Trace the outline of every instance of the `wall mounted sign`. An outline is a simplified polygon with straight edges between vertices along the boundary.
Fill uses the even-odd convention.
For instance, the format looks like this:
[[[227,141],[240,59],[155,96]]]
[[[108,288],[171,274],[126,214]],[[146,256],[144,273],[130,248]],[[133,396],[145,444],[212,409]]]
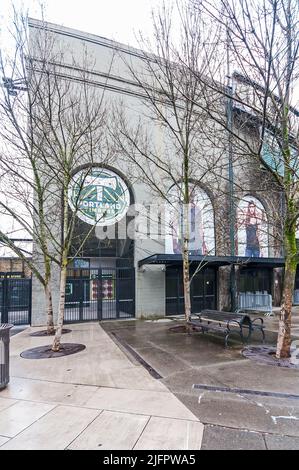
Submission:
[[[73,284],[71,282],[67,282],[66,284],[65,293],[66,296],[69,296],[73,294]]]
[[[73,267],[77,269],[89,269],[90,267],[90,261],[89,259],[75,258],[73,261]]]
[[[112,171],[98,167],[99,168],[85,169],[81,170],[75,174],[69,189],[68,199],[71,210],[76,211],[79,219],[91,225],[100,226],[105,226],[112,225],[118,222],[125,216],[130,204],[130,195],[128,187],[121,177]]]

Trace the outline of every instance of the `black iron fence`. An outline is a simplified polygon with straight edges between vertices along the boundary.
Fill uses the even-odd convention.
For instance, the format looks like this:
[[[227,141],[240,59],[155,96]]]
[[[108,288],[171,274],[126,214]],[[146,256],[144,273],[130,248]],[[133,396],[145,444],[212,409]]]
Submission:
[[[135,272],[133,268],[122,268],[81,269],[69,269],[66,287],[65,323],[104,320],[132,318],[135,316]]]
[[[25,325],[31,323],[31,297],[32,281],[28,278],[13,278],[6,275],[0,278],[0,323],[10,323],[14,325]]]
[[[135,318],[135,268],[122,267],[120,268],[82,269],[69,269],[66,287],[65,323],[132,318]],[[0,323],[10,323],[14,325],[24,325],[31,324],[32,279],[17,277],[12,277],[13,273],[0,273]]]

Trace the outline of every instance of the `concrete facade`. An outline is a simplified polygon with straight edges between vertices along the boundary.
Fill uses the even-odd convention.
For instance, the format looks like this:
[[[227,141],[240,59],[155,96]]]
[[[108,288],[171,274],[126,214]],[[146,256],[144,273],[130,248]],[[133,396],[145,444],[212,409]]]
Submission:
[[[61,74],[68,80],[78,81],[78,91],[81,87],[79,77],[84,71],[84,57],[88,56],[93,66],[88,78],[90,85],[102,92],[105,88],[105,101],[112,106],[122,98],[130,124],[136,125],[140,117],[144,118],[144,97],[140,88],[130,75],[126,64],[130,63],[138,71],[142,65],[142,52],[98,36],[47,23],[47,32],[55,38],[57,50],[64,52],[63,63],[60,67]],[[233,157],[235,192],[234,190],[235,208],[244,195],[254,197],[260,201],[266,212],[269,223],[269,257],[278,257],[281,253],[281,242],[279,238],[279,221],[281,217],[281,194],[273,188],[273,182],[270,176],[248,156],[238,151]],[[214,174],[208,172],[203,178],[202,164],[194,167],[192,179],[197,182],[209,197],[212,205],[215,228],[215,256],[228,256],[232,254],[232,248],[230,244],[229,229],[228,157],[226,152],[221,157],[201,136],[206,162],[217,157],[220,167],[217,180]],[[136,317],[140,318],[158,316],[164,316],[166,312],[165,299],[166,280],[165,266],[148,266],[138,270],[138,262],[154,253],[165,253],[165,247],[161,240],[141,239],[134,240],[134,264],[136,271]],[[158,201],[157,194],[141,180],[138,171],[130,166],[124,159],[112,156],[109,161],[109,167],[122,176],[123,175],[130,186],[133,202],[147,206]],[[221,267],[217,274],[217,308],[230,309],[229,267]],[[45,309],[43,288],[34,277],[33,284],[32,322],[35,326],[45,324]],[[147,124],[151,129],[152,135],[162,154],[171,144],[161,126],[154,126],[150,119]],[[38,20],[29,20],[32,54],[35,54],[35,41],[42,27]],[[59,279],[58,269],[54,267],[52,280],[53,286],[54,305],[57,308]],[[160,174],[157,178],[164,189],[171,186]],[[254,129],[247,128],[241,132],[247,133],[249,138],[254,138]],[[103,165],[100,156],[93,164]],[[82,164],[89,162],[87,154],[82,160]],[[173,161],[174,168],[180,162]],[[35,249],[34,256],[40,257]],[[203,158],[200,154],[199,159],[204,162]],[[276,292],[276,299],[280,296]]]

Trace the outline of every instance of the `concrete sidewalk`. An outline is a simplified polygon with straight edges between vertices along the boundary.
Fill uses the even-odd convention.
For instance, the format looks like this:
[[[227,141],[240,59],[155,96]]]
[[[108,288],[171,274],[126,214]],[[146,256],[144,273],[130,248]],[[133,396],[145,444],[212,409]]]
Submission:
[[[204,430],[201,449],[220,449],[231,450],[244,449],[299,449],[299,399],[285,398],[276,398],[275,393],[299,395],[299,370],[270,366],[247,359],[241,355],[243,347],[238,336],[229,339],[229,347],[225,349],[223,335],[195,333],[188,335],[182,330],[169,330],[173,327],[181,325],[181,320],[168,319],[153,321],[136,321],[129,324],[122,321],[116,322],[104,322],[103,327],[108,332],[113,333],[125,344],[132,348],[162,376],[161,382],[167,386],[172,393],[197,416],[204,425]],[[266,330],[266,345],[276,345],[278,318],[265,317]],[[262,337],[257,330],[251,339],[251,345],[260,345]],[[299,325],[299,317],[294,315],[293,322],[293,335],[297,340],[296,329]],[[194,388],[194,384],[203,385],[206,389]],[[242,389],[251,390],[252,394],[241,393]],[[266,392],[269,396],[259,396],[257,392]],[[222,387],[228,388],[227,392],[220,391]]]
[[[21,358],[20,353],[26,349],[51,343],[47,337],[30,337],[29,333],[38,329],[29,328],[11,338],[11,377],[9,386],[0,392],[0,450],[11,449],[140,449],[154,450],[200,449],[203,433],[203,426],[195,415],[158,380],[154,379],[142,366],[127,357],[97,323],[70,325],[72,332],[63,336],[63,342],[74,342],[86,344],[86,349],[79,353],[61,358],[30,360]]]

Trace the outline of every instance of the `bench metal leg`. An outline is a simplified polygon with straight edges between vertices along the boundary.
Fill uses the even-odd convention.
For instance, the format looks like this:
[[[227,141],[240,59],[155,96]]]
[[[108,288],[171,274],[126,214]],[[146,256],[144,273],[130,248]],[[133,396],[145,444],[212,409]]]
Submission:
[[[252,332],[252,328],[249,326],[248,330],[248,335],[245,337],[244,338],[243,329],[241,325],[239,333],[242,341],[244,343],[242,344],[247,343],[250,341],[250,340]]]
[[[251,338],[252,330],[253,332],[252,326],[250,326],[249,329],[249,333],[247,338],[246,341],[249,342]]]
[[[245,341],[242,328],[240,328],[239,335],[240,333],[241,340],[244,345]]]

